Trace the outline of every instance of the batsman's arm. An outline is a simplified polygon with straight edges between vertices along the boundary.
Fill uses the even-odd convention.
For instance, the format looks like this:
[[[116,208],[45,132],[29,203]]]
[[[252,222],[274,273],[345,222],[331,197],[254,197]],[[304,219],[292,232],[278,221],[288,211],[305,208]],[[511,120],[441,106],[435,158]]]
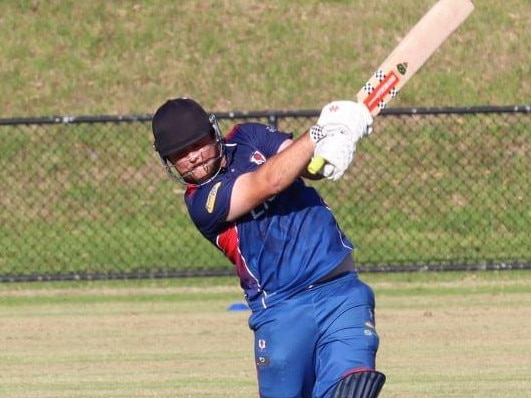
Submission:
[[[233,187],[233,192],[238,192],[231,195],[230,209],[227,217],[227,221],[232,221],[249,212],[257,206],[263,203],[269,198],[281,192],[303,173],[315,148],[315,144],[311,139],[309,134],[304,134],[293,141],[289,140],[285,141],[278,153],[273,156],[268,158],[266,162],[255,170],[241,175],[236,180]]]

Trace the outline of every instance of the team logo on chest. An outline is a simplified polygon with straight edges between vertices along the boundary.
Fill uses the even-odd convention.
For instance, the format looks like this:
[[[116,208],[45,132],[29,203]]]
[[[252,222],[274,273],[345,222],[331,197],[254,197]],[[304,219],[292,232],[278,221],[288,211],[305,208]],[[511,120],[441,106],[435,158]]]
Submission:
[[[254,151],[251,155],[249,160],[251,161],[249,162],[256,164],[256,165],[260,165],[264,163],[266,161],[266,157],[259,151]]]

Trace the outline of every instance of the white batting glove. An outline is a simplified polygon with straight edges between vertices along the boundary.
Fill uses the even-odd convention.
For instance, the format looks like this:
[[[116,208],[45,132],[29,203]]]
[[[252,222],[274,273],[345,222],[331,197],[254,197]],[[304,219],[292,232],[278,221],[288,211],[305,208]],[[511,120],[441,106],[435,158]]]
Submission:
[[[350,138],[349,135],[339,132],[326,137],[317,143],[314,153],[314,156],[320,156],[327,161],[319,173],[320,174],[328,179],[335,181],[341,178],[352,162],[354,157],[355,145]]]
[[[351,140],[355,143],[363,137],[371,133],[372,131],[373,118],[366,106],[357,102],[344,100],[330,102],[322,108],[317,124],[318,126],[335,125],[341,125],[346,128],[345,133],[349,134]]]
[[[312,140],[317,143],[327,136],[334,133],[336,128],[342,127],[343,134],[347,134],[354,143],[364,136],[370,134],[372,131],[373,118],[366,106],[357,102],[344,100],[342,101],[334,101],[329,103],[322,108],[317,124],[311,127],[309,132]]]
[[[335,181],[341,177],[352,162],[357,141],[372,132],[372,128],[373,118],[365,105],[351,101],[334,101],[324,106],[319,117],[317,124],[310,129],[310,135],[316,144],[314,154],[314,158],[319,159],[325,164],[319,169],[315,169],[312,173],[317,172],[325,177]]]

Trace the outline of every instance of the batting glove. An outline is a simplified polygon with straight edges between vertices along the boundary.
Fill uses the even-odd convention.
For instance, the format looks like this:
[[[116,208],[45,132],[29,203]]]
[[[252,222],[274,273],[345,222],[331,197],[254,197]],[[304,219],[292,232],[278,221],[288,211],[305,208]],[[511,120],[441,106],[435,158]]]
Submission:
[[[333,101],[323,107],[317,123],[319,126],[334,125],[342,125],[347,129],[343,132],[349,134],[351,140],[355,143],[364,136],[369,135],[372,131],[373,118],[366,106],[362,104],[352,101],[341,100],[339,101]]]
[[[355,148],[355,144],[352,140],[349,133],[345,133],[344,128],[338,130],[333,134],[328,135],[316,144],[314,155],[323,158],[326,162],[318,173],[330,180],[336,181],[341,178],[352,162],[354,157]]]

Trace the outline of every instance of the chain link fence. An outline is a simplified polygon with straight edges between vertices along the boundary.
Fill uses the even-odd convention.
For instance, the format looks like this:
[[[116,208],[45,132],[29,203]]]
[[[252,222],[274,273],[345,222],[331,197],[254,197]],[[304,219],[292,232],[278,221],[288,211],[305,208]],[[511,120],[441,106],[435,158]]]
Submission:
[[[219,252],[201,237],[188,218],[182,198],[183,188],[166,177],[151,147],[150,115],[119,117],[62,117],[0,120],[1,157],[0,174],[3,188],[1,198],[0,281],[27,280],[126,278],[234,274],[232,267]],[[389,109],[376,119],[373,134],[358,145],[354,164],[339,182],[321,181],[314,183],[333,209],[343,228],[357,246],[355,256],[361,271],[399,271],[425,269],[529,268],[531,263],[531,202],[530,198],[531,154],[530,106],[511,107]],[[279,112],[267,112],[218,114],[222,130],[227,132],[234,123],[250,120],[276,125],[279,129],[299,134],[317,120],[318,111]]]

